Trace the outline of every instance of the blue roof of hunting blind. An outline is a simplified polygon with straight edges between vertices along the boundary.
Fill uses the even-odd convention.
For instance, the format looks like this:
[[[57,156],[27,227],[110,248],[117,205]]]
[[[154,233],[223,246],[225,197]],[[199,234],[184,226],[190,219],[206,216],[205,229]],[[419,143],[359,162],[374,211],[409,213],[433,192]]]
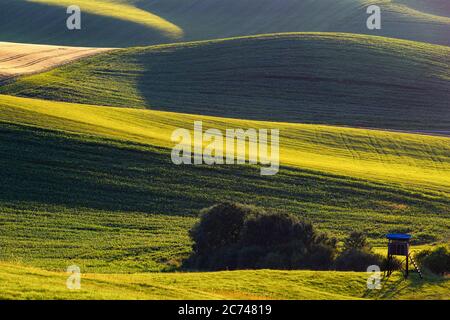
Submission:
[[[409,240],[412,236],[408,234],[394,233],[390,233],[392,234],[387,234],[387,236],[386,237],[391,240]]]

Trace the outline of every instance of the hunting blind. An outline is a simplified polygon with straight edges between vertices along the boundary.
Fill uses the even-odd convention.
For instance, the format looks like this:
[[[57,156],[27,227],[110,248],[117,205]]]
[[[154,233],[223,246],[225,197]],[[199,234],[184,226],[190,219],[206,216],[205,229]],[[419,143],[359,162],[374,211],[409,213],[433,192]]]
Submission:
[[[405,256],[405,270],[401,270],[404,274],[406,279],[409,275],[409,262],[411,261],[418,273],[421,278],[423,278],[422,274],[411,254],[409,248],[410,250],[410,243],[411,235],[407,234],[387,234],[388,244],[388,259],[387,270],[388,276],[391,275],[394,270],[394,266],[393,259],[394,256]]]

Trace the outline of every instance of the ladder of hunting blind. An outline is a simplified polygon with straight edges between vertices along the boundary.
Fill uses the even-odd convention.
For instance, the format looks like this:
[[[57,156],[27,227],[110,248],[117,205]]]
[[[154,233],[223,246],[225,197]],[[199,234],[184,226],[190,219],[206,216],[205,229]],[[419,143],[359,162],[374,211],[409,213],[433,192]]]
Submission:
[[[409,257],[411,261],[419,275],[422,280],[423,278],[423,276],[421,271],[414,259],[412,255],[410,254],[412,253],[409,253]]]

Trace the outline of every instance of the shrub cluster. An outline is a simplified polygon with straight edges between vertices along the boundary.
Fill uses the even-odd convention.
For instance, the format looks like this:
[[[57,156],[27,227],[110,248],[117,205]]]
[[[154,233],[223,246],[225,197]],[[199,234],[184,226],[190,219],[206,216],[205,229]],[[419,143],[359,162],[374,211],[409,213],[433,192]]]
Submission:
[[[446,246],[440,246],[432,250],[426,250],[419,252],[416,256],[417,261],[422,269],[426,269],[436,274],[442,275],[450,272],[450,252]]]
[[[223,203],[204,210],[200,220],[191,231],[190,235],[194,243],[193,248],[193,254],[184,263],[185,268],[200,270],[225,270],[248,269],[303,269],[326,270],[331,269],[365,271],[370,264],[382,265],[382,257],[372,253],[364,235],[359,233],[354,233],[345,241],[343,253],[336,258],[337,250],[336,240],[316,231],[311,223],[302,220],[296,216],[277,213],[268,213],[258,208],[232,203]]]
[[[193,254],[185,263],[186,267],[201,270],[224,270],[269,268],[276,269],[328,269],[332,263],[336,252],[336,240],[316,232],[311,224],[301,220],[297,217],[284,214],[274,213],[270,214],[260,209],[233,203],[223,203],[207,209],[203,212],[200,222],[191,230],[190,235],[194,242]]]
[[[337,258],[335,262],[335,267],[337,270],[348,271],[366,271],[368,266],[373,265],[377,265],[381,267],[385,264],[384,259],[381,255],[376,254],[372,252],[372,247],[368,244],[366,236],[362,233],[358,232],[354,232],[344,241],[344,247],[343,251]]]

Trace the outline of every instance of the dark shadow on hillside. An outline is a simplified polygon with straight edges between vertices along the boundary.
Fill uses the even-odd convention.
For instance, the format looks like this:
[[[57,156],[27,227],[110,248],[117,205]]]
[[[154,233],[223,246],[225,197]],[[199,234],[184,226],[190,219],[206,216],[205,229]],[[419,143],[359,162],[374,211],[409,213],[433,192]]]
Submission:
[[[66,20],[68,16],[65,7],[54,6],[24,1],[8,0],[0,0],[0,41],[46,44],[51,44],[75,46],[104,47],[122,47],[172,42],[172,39],[167,38],[158,32],[136,23],[87,13],[82,11],[82,30],[71,31],[66,28]]]
[[[310,36],[299,39],[299,35],[236,40],[214,43],[141,51],[127,54],[126,59],[133,62],[139,72],[132,71],[124,80],[133,79],[145,107],[158,110],[244,119],[340,125],[360,127],[416,130],[446,130],[450,124],[447,102],[450,98],[449,82],[436,75],[445,71],[426,62],[429,52],[411,50],[406,47],[400,49],[406,53],[399,54],[396,50],[401,50],[388,44],[349,41],[341,37]],[[449,57],[441,56],[442,62],[450,62]],[[130,101],[122,106],[130,106],[134,101]]]
[[[450,25],[437,22],[435,23],[393,10],[390,4],[378,4],[382,11],[382,30],[369,30],[365,24],[368,16],[366,12],[367,6],[361,6],[361,1],[356,0],[352,1],[320,0],[310,1],[288,0],[279,1],[267,0],[201,0],[176,0],[150,1],[140,0],[137,5],[144,10],[148,10],[168,19],[185,30],[187,40],[199,40],[258,34],[285,32],[338,32],[357,33],[407,39],[438,44],[449,45]],[[449,12],[447,0],[437,0],[443,4],[433,3],[429,0],[423,0],[423,6],[414,6],[419,10],[444,16]],[[394,3],[403,2],[411,6],[411,1],[403,0]]]

